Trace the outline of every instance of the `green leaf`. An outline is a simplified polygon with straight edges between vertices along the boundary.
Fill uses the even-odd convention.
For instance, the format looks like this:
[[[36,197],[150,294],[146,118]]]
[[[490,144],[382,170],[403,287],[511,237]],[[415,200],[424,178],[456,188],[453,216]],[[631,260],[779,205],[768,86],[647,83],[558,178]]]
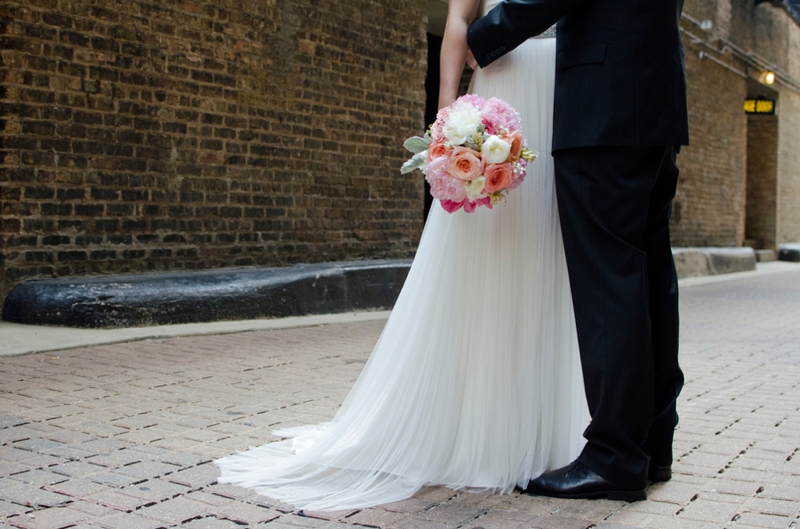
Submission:
[[[401,174],[405,174],[410,172],[423,166],[427,158],[427,149],[426,151],[415,154],[412,158],[405,162],[401,168]]]
[[[427,142],[424,138],[418,137],[411,137],[404,142],[404,147],[412,153],[417,154],[423,151],[427,150],[429,142]]]

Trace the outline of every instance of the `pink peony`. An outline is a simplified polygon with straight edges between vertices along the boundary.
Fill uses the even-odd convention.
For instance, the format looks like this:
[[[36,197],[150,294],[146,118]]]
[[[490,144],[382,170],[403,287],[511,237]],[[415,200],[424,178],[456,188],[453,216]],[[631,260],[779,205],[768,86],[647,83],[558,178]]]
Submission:
[[[448,158],[444,156],[435,159],[429,164],[425,170],[426,178],[431,186],[431,195],[440,200],[452,200],[458,202],[463,201],[466,197],[466,191],[463,182],[453,178],[447,171],[448,165]]]
[[[487,101],[484,98],[476,94],[465,94],[457,99],[461,101],[469,104],[478,109],[482,109]]]
[[[513,108],[506,102],[498,98],[490,98],[485,104],[482,109],[482,117],[491,124],[495,131],[499,131],[503,130],[511,132],[521,131],[521,124],[519,116]]]
[[[461,201],[445,200],[440,201],[440,203],[445,210],[449,213],[455,212],[463,207],[466,213],[473,213],[478,206],[485,206],[492,210],[492,206],[490,197],[485,197],[476,201],[469,201],[467,198]]]
[[[483,173],[484,165],[480,153],[469,148],[465,147],[458,147],[447,151],[447,156],[449,160],[448,170],[451,175],[456,178],[463,181],[468,181],[473,180],[478,177]]]
[[[460,209],[464,204],[466,200],[458,202],[450,200],[441,200],[440,203],[445,210],[449,213],[452,213]]]
[[[491,202],[491,198],[489,197],[485,197],[475,201],[476,206],[485,206],[489,208],[491,210],[493,206]]]
[[[491,210],[492,206],[490,197],[485,197],[472,202],[465,199],[463,205],[465,212],[470,213],[474,212],[478,206],[486,206]]]

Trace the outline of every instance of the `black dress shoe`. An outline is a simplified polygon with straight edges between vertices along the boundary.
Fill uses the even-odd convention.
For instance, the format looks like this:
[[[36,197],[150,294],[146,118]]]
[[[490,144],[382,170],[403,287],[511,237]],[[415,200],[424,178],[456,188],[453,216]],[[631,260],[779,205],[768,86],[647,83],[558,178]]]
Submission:
[[[561,498],[577,499],[582,498],[599,498],[606,497],[611,500],[618,500],[632,502],[646,499],[645,488],[629,489],[616,485],[600,476],[577,460],[569,465],[543,474],[530,482],[524,491],[533,494]]]
[[[665,482],[670,480],[672,476],[671,465],[650,465],[648,472],[648,479],[652,482]]]

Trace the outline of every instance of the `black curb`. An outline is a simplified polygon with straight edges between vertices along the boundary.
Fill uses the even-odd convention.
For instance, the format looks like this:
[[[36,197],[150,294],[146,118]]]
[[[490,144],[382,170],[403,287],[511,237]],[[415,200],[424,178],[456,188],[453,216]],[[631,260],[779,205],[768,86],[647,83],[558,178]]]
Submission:
[[[800,262],[800,244],[796,243],[790,244],[783,244],[779,246],[779,254],[778,259],[782,261],[795,262]]]
[[[2,312],[3,320],[16,323],[91,328],[111,328],[263,318],[272,318],[387,308],[393,306],[411,266],[410,260],[380,260],[311,264],[301,264],[284,268],[245,268],[179,272],[26,281],[15,286],[6,298]]]

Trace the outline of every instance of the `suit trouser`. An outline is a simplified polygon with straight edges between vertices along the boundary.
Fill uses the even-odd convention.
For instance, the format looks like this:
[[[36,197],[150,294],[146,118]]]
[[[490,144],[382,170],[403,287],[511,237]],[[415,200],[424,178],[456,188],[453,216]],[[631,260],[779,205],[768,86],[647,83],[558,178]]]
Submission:
[[[678,361],[678,287],[669,238],[669,217],[677,183],[676,148],[671,147],[583,147],[555,152],[556,189],[576,320],[586,394],[592,421],[584,433],[588,443],[578,459],[607,480],[633,488],[646,485],[648,463],[669,466],[672,462],[672,444],[674,429],[677,424],[676,401],[683,384],[683,376]]]

